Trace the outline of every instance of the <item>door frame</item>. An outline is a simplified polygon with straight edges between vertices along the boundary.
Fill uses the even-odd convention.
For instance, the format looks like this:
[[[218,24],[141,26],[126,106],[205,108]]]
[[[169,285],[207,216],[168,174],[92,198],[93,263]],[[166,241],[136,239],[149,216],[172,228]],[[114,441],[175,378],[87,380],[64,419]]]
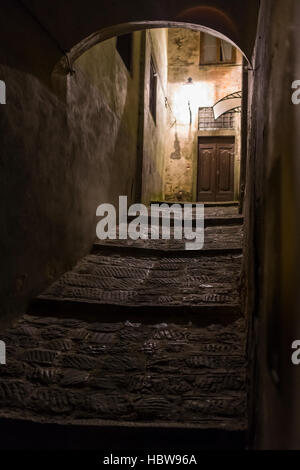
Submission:
[[[224,141],[228,140],[233,144],[234,152],[232,167],[231,172],[232,170],[233,200],[237,199],[236,198],[235,181],[236,176],[237,148],[237,137],[236,133],[223,133],[216,132],[218,133],[209,134],[205,133],[198,135],[196,140],[197,144],[195,172],[195,200],[198,200],[199,186],[199,148],[202,140],[203,143],[215,139],[216,141],[224,139]],[[211,201],[214,202],[222,202],[221,200],[219,201]]]

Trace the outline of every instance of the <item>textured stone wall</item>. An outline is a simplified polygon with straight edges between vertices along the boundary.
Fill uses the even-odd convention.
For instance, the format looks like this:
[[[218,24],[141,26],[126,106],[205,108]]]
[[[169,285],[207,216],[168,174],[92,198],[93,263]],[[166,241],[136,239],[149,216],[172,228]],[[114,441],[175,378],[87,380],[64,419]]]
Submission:
[[[94,47],[74,64],[75,74],[66,76],[66,95],[64,101],[31,74],[18,71],[12,67],[0,65],[0,77],[7,85],[7,103],[0,108],[1,170],[0,201],[2,220],[0,227],[2,248],[0,289],[1,306],[0,317],[1,322],[10,320],[25,309],[27,301],[69,268],[84,254],[88,252],[95,237],[96,209],[101,202],[116,202],[119,194],[127,194],[132,201],[135,188],[139,68],[139,33],[135,34],[136,59],[132,79],[128,74],[120,58],[114,50],[114,40]]]
[[[74,67],[76,72],[75,77],[69,80],[68,95],[68,104],[72,111],[80,115],[83,104],[86,98],[85,88],[87,82],[95,95],[93,106],[97,111],[97,118],[93,124],[96,129],[98,150],[96,157],[101,163],[101,170],[98,175],[101,186],[101,193],[99,190],[99,201],[111,202],[117,204],[119,195],[127,195],[129,204],[135,201],[137,177],[136,172],[138,136],[138,124],[140,73],[141,33],[137,32],[133,34],[132,74],[126,67],[116,48],[116,37],[95,46],[85,53],[75,62]]]
[[[236,139],[235,164],[235,193],[238,197],[240,149],[240,115],[236,116],[236,128],[232,130],[204,132],[198,130],[198,108],[212,106],[219,100],[229,94],[241,90],[242,68],[238,65],[243,63],[241,54],[237,51],[236,65],[199,66],[200,56],[200,32],[186,29],[170,29],[168,39],[168,96],[174,116],[173,124],[170,128],[167,140],[165,176],[165,195],[168,200],[177,200],[190,201],[196,199],[197,181],[198,136],[217,135],[233,135]],[[192,92],[187,92],[186,82],[190,76],[193,80]],[[190,126],[190,117],[188,105],[189,94],[191,98],[192,123]]]
[[[250,405],[253,413],[252,429],[255,433],[254,447],[264,449],[299,449],[300,415],[299,399],[300,381],[300,368],[291,363],[292,342],[300,337],[299,310],[299,262],[300,258],[299,243],[300,235],[299,216],[300,212],[299,175],[299,130],[300,108],[291,104],[292,81],[300,78],[299,41],[299,23],[300,13],[298,1],[264,0],[261,4],[257,41],[253,63],[254,70],[249,72],[250,84],[250,107],[248,161],[245,211],[246,231],[245,264],[247,285],[247,312],[251,319],[249,336],[250,352],[250,363],[254,365],[253,370]]]
[[[161,200],[164,196],[163,180],[165,160],[165,146],[167,131],[168,131],[167,124],[169,112],[166,107],[165,100],[167,92],[168,59],[167,52],[167,45],[168,29],[154,29],[146,31],[145,67],[144,111],[143,156],[142,197],[142,201],[147,204],[152,200]],[[149,84],[151,55],[157,72],[157,100],[156,123],[151,114],[149,106],[150,96]]]

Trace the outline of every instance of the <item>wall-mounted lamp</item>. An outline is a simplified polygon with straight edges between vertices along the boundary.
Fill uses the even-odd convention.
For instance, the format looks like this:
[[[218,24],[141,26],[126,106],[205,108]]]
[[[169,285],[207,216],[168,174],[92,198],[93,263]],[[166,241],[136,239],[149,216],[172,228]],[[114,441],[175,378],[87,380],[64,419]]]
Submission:
[[[188,106],[189,110],[190,118],[190,126],[192,123],[192,113],[191,106],[195,93],[195,86],[191,77],[189,77],[185,83],[184,86],[185,87],[184,92]]]

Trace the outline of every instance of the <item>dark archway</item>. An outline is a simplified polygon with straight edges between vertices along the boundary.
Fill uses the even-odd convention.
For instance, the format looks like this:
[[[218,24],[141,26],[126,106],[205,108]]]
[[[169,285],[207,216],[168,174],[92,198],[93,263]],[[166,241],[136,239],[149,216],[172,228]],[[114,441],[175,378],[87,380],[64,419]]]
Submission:
[[[231,40],[250,57],[253,49],[255,38],[259,0],[254,0],[246,3],[239,0],[207,0],[203,1],[191,0],[179,0],[175,2],[151,0],[143,3],[137,0],[132,0],[126,3],[121,0],[107,1],[88,0],[84,2],[77,0],[70,2],[66,0],[46,0],[42,2],[35,0],[22,0],[22,2],[42,23],[58,41],[64,50],[69,51],[77,44],[97,31],[111,28],[115,25],[144,22],[183,22],[189,24],[201,24],[226,36]]]
[[[173,2],[166,0],[151,0],[142,3],[138,0],[132,0],[126,3],[121,0],[86,0],[83,4],[82,0],[45,0],[41,2],[34,0],[2,0],[2,14],[0,20],[0,40],[4,45],[9,39],[10,47],[10,54],[3,50],[1,56],[1,63],[14,67],[33,74],[39,78],[45,83],[49,84],[51,74],[56,65],[65,54],[76,55],[92,45],[97,41],[106,39],[115,35],[139,29],[154,27],[162,27],[183,26],[209,30],[215,34],[221,35],[234,43],[250,61],[254,48],[259,5],[259,0],[254,0],[246,3],[239,0],[206,0],[200,2],[196,0],[180,0]],[[41,70],[40,64],[42,59],[43,66]]]
[[[73,47],[70,52],[63,56],[56,68],[61,67],[68,69],[76,59],[89,49],[98,43],[119,35],[126,34],[134,31],[158,28],[185,28],[204,32],[216,36],[229,42],[239,49],[249,64],[251,59],[238,43],[233,40],[234,35],[224,35],[221,31],[225,29],[220,26],[220,30],[213,29],[202,24],[191,23],[183,21],[141,21],[139,22],[131,22],[112,26],[96,32],[84,39]],[[228,27],[230,31],[229,24],[232,28],[231,31],[234,32],[234,26],[224,14],[218,13],[220,17]]]

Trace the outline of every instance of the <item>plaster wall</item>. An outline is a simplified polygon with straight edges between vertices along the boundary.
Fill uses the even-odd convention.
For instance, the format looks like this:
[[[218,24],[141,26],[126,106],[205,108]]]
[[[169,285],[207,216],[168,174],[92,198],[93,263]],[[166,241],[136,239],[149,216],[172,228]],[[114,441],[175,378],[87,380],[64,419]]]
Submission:
[[[101,186],[99,193],[100,202],[109,202],[117,205],[119,195],[128,195],[128,204],[133,203],[135,199],[137,180],[136,181],[138,133],[140,71],[141,33],[136,31],[133,35],[132,56],[132,71],[128,70],[116,48],[117,37],[101,43],[93,47],[81,56],[74,64],[75,78],[70,80],[67,93],[68,107],[80,117],[82,103],[84,99],[84,90],[86,81],[98,97],[93,106],[98,110],[98,118],[94,125],[97,129],[99,150],[98,157],[101,164],[101,170],[98,175]]]
[[[166,149],[165,184],[165,195],[167,200],[195,201],[197,192],[198,138],[202,136],[213,136],[230,135],[235,137],[235,195],[238,199],[240,156],[240,114],[235,115],[235,128],[231,130],[203,131],[198,131],[198,107],[211,107],[219,100],[231,93],[242,90],[242,55],[237,51],[236,64],[229,64],[200,66],[200,32],[186,29],[170,29],[168,39],[168,97],[176,122],[170,129],[167,138]],[[185,85],[190,76],[193,80],[193,86]],[[187,101],[190,101],[192,120],[190,125],[190,114]]]
[[[134,195],[138,114],[139,50],[140,33],[135,33],[135,64],[131,78],[115,49],[115,39],[94,47],[74,64],[75,74],[64,77],[66,94],[64,100],[57,96],[57,90],[51,91],[35,76],[0,64],[0,78],[5,81],[7,89],[7,104],[0,107],[1,168],[0,201],[2,220],[0,227],[2,248],[0,282],[0,324],[8,322],[24,311],[29,300],[61,274],[71,268],[78,259],[90,250],[95,234],[97,206],[103,202],[116,202],[119,194],[127,194],[132,202]]]
[[[246,311],[250,318],[249,343],[249,360],[253,367],[250,408],[253,412],[252,429],[255,435],[254,447],[262,449],[299,449],[300,419],[299,395],[300,385],[300,368],[292,364],[292,342],[300,338],[299,309],[299,243],[300,235],[299,216],[300,212],[299,175],[299,128],[300,116],[299,105],[292,104],[292,82],[300,77],[299,42],[299,1],[263,0],[261,4],[257,39],[253,63],[255,69],[249,72],[250,86],[250,102],[248,157],[245,213],[246,229],[245,261],[247,294]]]
[[[167,47],[168,29],[157,29],[155,30],[148,30],[146,34],[145,61],[144,109],[143,114],[144,125],[143,138],[143,154],[142,187],[142,202],[149,204],[151,200],[162,200],[164,196],[163,178],[165,161],[165,148],[166,135],[168,131],[168,126],[169,110],[166,106],[168,68]],[[150,96],[150,70],[151,56],[153,60],[157,74],[157,81],[156,120],[154,120],[149,108]]]

